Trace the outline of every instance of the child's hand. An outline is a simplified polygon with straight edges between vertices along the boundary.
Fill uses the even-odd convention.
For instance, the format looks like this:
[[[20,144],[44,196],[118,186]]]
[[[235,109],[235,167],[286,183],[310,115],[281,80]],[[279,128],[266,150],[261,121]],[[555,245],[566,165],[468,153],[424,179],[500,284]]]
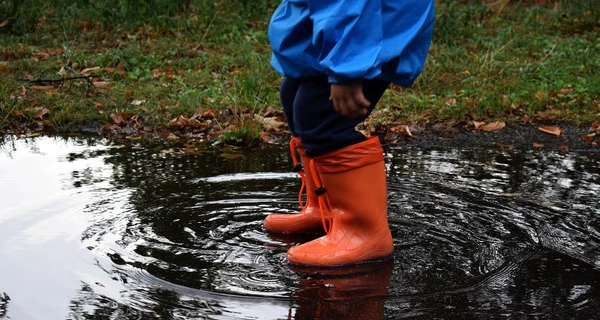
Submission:
[[[371,104],[364,96],[363,91],[362,81],[358,81],[351,84],[331,84],[331,94],[330,99],[333,103],[335,111],[348,118],[355,118],[366,114]]]

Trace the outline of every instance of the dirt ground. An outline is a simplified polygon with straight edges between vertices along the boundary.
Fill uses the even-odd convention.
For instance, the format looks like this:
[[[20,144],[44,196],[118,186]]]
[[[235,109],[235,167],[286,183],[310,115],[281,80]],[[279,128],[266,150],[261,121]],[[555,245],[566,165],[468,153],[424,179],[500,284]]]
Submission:
[[[584,141],[583,136],[587,135],[590,129],[589,125],[578,125],[563,123],[562,124],[553,124],[563,130],[565,133],[557,136],[539,131],[540,125],[508,125],[501,130],[489,132],[434,125],[413,129],[413,138],[405,137],[387,142],[400,144],[430,147],[473,148],[496,148],[509,151],[513,149],[524,150],[540,150],[557,151],[561,153],[576,152],[585,152],[600,153],[600,139],[597,138],[593,141]]]

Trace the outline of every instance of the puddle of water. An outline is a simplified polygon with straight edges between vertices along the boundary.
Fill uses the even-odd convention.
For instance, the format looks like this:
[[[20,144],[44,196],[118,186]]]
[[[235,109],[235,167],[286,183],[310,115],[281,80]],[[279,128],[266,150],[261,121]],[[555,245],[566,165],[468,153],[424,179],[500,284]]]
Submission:
[[[389,197],[389,218],[396,248],[394,262],[315,272],[287,265],[284,254],[291,245],[311,239],[306,237],[277,236],[265,233],[261,225],[265,216],[274,211],[292,212],[297,209],[296,194],[299,182],[291,172],[285,146],[245,152],[239,157],[222,157],[214,150],[191,156],[168,149],[159,142],[109,141],[91,138],[46,138],[20,139],[5,137],[0,148],[0,298],[5,291],[11,300],[0,302],[0,311],[13,319],[82,319],[93,318],[142,319],[333,319],[389,319],[410,318],[475,319],[533,317],[550,314],[558,318],[593,318],[600,309],[600,204],[600,168],[597,155],[530,152],[499,153],[495,150],[473,149],[431,149],[388,147],[386,151]]]

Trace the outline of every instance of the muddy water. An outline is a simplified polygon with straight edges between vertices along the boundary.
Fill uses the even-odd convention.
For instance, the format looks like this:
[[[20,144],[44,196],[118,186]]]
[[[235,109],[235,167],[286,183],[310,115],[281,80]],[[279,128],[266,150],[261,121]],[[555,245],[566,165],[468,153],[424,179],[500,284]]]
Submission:
[[[191,155],[157,142],[108,141],[91,138],[63,138],[43,137],[24,139],[4,137],[0,146],[0,300],[5,292],[11,300],[0,302],[0,318],[21,319],[485,319],[537,319],[594,319],[600,308],[600,158],[596,154],[519,151],[504,153],[491,149],[425,149],[413,147],[386,147],[389,193],[389,217],[396,248],[394,262],[315,272],[291,267],[284,259],[288,247],[311,238],[267,235],[261,226],[262,220],[270,211],[291,212],[297,209],[296,194],[299,180],[291,172],[285,146],[239,153],[210,150]]]

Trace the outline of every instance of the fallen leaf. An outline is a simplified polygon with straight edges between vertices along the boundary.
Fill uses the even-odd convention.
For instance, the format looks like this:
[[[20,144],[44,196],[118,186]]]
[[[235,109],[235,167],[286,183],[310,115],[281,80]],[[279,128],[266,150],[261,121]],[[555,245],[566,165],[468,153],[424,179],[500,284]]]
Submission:
[[[402,126],[391,127],[389,130],[389,131],[394,133],[398,133],[404,136],[407,136],[412,138],[414,137],[410,129],[407,125],[400,125]]]
[[[43,107],[39,107],[31,109],[34,113],[32,118],[36,118],[43,119],[43,116],[49,113],[49,111],[47,108]]]
[[[101,109],[105,108],[105,107],[101,102],[97,101],[93,101],[92,103],[98,108],[102,108]]]
[[[233,68],[233,70],[227,73],[232,76],[238,75],[242,73],[242,70],[239,68]]]
[[[262,123],[264,129],[267,131],[275,130],[276,131],[280,130],[282,127],[286,125],[286,123],[281,121],[279,121],[277,117],[263,117],[259,115],[255,115],[255,119],[260,122]]]
[[[64,77],[68,76],[67,75],[67,72],[64,67],[65,66],[62,66],[58,73],[60,75]]]
[[[594,141],[596,136],[596,133],[589,133],[591,134],[584,135],[582,138],[583,141],[587,143],[590,143]]]
[[[121,113],[117,114],[114,113],[110,115],[110,117],[113,123],[117,125],[126,124],[126,122],[123,117]]]
[[[51,91],[56,89],[55,87],[50,85],[48,86],[41,86],[33,85],[35,86],[31,86],[30,89],[35,90]]]
[[[597,120],[593,122],[588,132],[591,133],[596,133],[600,134],[600,125],[598,121],[599,120]]]
[[[120,61],[118,65],[117,66],[117,71],[124,71],[124,65],[123,61]]]
[[[215,112],[211,110],[207,110],[202,114],[202,118],[207,119],[212,119],[216,118],[216,116]]]
[[[18,117],[24,116],[23,112],[19,110],[12,110],[11,113],[13,116]]]
[[[100,67],[94,67],[90,68],[87,68],[83,69],[80,73],[84,74],[96,72],[100,70]]]
[[[558,127],[554,126],[542,126],[537,129],[545,133],[557,136],[564,134],[564,131]]]
[[[271,139],[269,134],[267,133],[263,133],[261,136],[262,141],[265,143],[269,143]]]
[[[93,85],[98,88],[109,88],[113,86],[113,84],[109,82],[103,81],[96,81],[98,82],[93,82]]]
[[[171,120],[171,126],[181,128],[185,127],[188,125],[188,121],[181,115],[179,117]]]
[[[557,91],[556,90],[556,94],[567,95],[565,94],[569,94],[574,90],[570,89],[561,89]]]
[[[34,60],[36,59],[40,61],[45,61],[49,59],[50,58],[50,54],[42,52],[38,52],[40,53],[37,53]]]
[[[270,117],[278,115],[281,112],[270,106],[269,106],[264,113],[263,117]]]
[[[499,130],[505,127],[505,122],[501,121],[496,121],[484,125],[480,127],[481,130],[489,132]]]
[[[8,19],[4,20],[4,21],[0,23],[0,28],[2,28],[8,25],[9,21],[9,19]]]
[[[473,121],[474,128],[477,130],[482,126],[485,125],[485,122],[483,122]]]
[[[451,106],[456,106],[457,102],[457,99],[455,98],[450,98],[445,101],[445,103],[446,105]]]
[[[131,105],[138,106],[146,102],[146,100],[133,100],[131,103]]]
[[[3,71],[8,69],[7,66],[1,63],[0,64],[0,71]]]
[[[540,149],[544,147],[544,144],[539,143],[535,143],[534,141],[533,146],[533,148]]]

